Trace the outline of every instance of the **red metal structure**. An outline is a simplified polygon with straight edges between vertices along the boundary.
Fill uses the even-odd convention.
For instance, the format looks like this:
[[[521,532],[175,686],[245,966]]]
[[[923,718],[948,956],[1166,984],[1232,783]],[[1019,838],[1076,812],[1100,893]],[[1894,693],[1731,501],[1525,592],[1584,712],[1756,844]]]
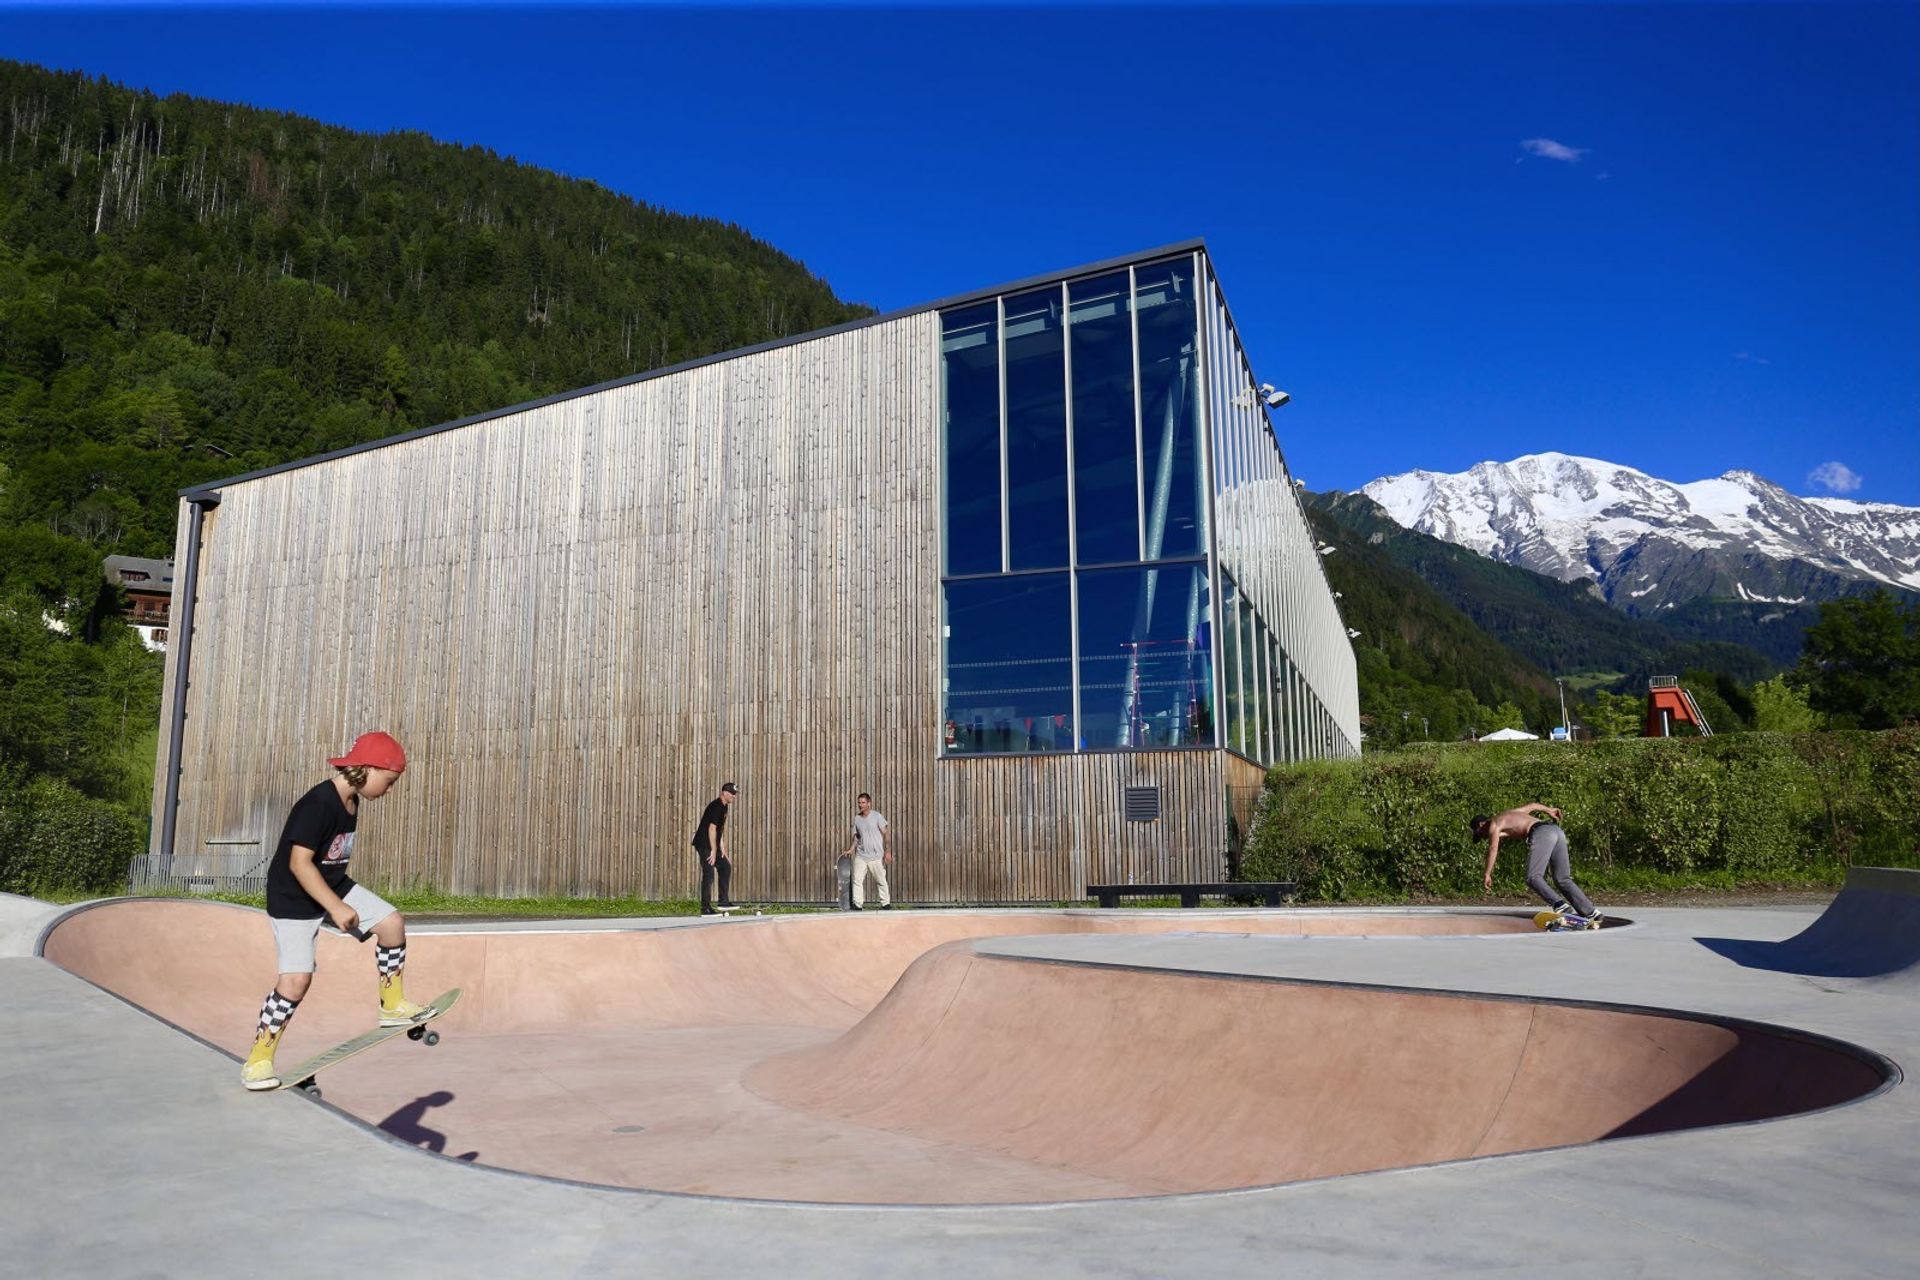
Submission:
[[[1650,679],[1643,737],[1672,737],[1677,726],[1691,724],[1700,736],[1711,736],[1713,731],[1689,692],[1681,685],[1676,677],[1657,677]]]

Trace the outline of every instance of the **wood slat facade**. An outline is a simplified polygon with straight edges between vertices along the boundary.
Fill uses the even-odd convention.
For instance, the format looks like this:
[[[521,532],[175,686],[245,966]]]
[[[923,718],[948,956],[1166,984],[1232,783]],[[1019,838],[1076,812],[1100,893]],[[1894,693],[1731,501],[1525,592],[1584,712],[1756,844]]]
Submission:
[[[1220,875],[1224,818],[1220,754],[1207,751],[939,761],[938,313],[928,312],[605,390],[223,486],[203,526],[175,846],[176,866],[208,848],[270,851],[288,806],[359,731],[384,727],[408,746],[412,764],[401,787],[369,808],[356,871],[375,884],[424,884],[453,892],[690,895],[698,874],[687,838],[720,780],[740,781],[730,834],[738,895],[747,900],[827,900],[854,793],[869,790],[896,826],[898,896],[917,901],[1045,901],[1078,898],[1090,880],[1209,878]],[[1164,789],[1160,822],[1122,822],[1120,788],[1146,782]],[[165,734],[155,809],[165,794]]]
[[[412,761],[402,785],[368,809],[354,871],[372,884],[491,894],[691,896],[699,875],[688,837],[723,779],[742,785],[729,825],[739,899],[828,902],[856,792],[869,791],[894,825],[894,893],[904,901],[1014,903],[1079,899],[1089,883],[1219,881],[1261,784],[1261,766],[1220,747],[942,758],[941,317],[938,305],[513,409],[219,484],[201,526],[173,846],[162,875],[188,876],[220,849],[227,875],[270,854],[287,809],[358,732],[384,728],[404,742]],[[163,706],[172,707],[181,653],[184,574],[177,581]],[[1128,822],[1122,794],[1140,785],[1158,788],[1159,818]],[[1301,598],[1337,622],[1317,567]],[[154,807],[164,815],[171,762],[163,731]],[[191,497],[183,503],[176,563],[187,565]],[[152,852],[160,862],[166,822],[157,819]]]

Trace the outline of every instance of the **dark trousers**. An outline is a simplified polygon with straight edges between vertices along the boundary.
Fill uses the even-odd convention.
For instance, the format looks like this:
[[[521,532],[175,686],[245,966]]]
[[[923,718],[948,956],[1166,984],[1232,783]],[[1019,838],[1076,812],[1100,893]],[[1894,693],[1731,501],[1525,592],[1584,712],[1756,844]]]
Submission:
[[[713,909],[712,890],[717,869],[719,886],[719,906],[733,906],[730,892],[731,870],[730,858],[720,854],[711,865],[707,860],[707,855],[696,850],[696,855],[699,860],[701,877],[700,892],[700,905],[704,912]]]
[[[1527,884],[1548,906],[1557,908],[1565,901],[1570,901],[1579,915],[1590,916],[1594,914],[1594,904],[1574,881],[1571,875],[1567,840],[1563,829],[1556,822],[1538,822],[1528,835],[1529,853]],[[1555,892],[1555,886],[1565,894]]]

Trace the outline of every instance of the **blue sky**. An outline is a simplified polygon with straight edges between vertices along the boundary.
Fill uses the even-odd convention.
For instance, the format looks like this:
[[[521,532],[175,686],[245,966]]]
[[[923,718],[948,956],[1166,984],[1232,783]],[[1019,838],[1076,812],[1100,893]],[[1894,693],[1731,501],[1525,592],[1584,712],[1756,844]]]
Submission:
[[[1294,470],[1314,488],[1349,487],[1412,467],[1451,470],[1549,448],[1622,462],[1680,482],[1749,467],[1795,491],[1920,505],[1920,5],[1610,5],[938,8],[916,5],[392,9],[0,7],[0,56],[104,74],[130,83],[287,109],[358,129],[416,129],[601,182],[656,204],[734,221],[809,264],[843,296],[887,309],[1197,235],[1207,238],[1259,374],[1296,396],[1277,421]]]

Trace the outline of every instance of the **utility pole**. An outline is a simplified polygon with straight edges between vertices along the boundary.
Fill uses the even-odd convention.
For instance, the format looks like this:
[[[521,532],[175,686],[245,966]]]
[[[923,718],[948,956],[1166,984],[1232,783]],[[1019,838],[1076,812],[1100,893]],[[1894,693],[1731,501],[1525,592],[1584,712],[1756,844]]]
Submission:
[[[1564,684],[1564,679],[1560,677],[1555,677],[1559,692],[1562,716],[1561,723],[1565,740],[1571,742],[1570,724],[1568,724]]]

